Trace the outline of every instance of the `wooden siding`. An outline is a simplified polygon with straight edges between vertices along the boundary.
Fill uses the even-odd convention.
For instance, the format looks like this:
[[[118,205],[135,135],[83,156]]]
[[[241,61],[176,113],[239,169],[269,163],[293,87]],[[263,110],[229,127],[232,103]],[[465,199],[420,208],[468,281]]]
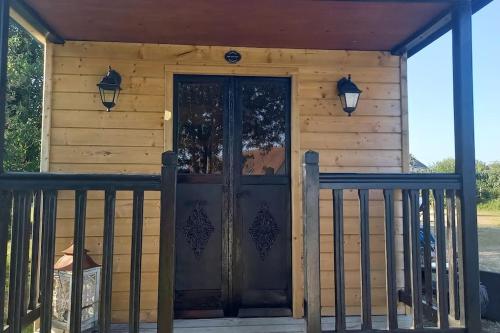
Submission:
[[[324,172],[401,172],[407,157],[405,120],[402,116],[401,98],[406,95],[401,85],[400,58],[381,52],[364,52],[239,48],[243,58],[238,65],[227,65],[223,56],[230,47],[218,47],[84,42],[68,42],[63,45],[51,45],[46,69],[47,91],[51,98],[45,98],[44,117],[51,124],[44,127],[44,155],[42,159],[51,172],[127,172],[160,173],[160,152],[172,148],[172,77],[176,73],[279,76],[292,76],[292,208],[293,303],[294,317],[302,316],[303,282],[302,268],[301,155],[310,148],[320,153],[320,169]],[[113,320],[127,321],[131,223],[131,196],[118,193],[113,288]],[[141,320],[156,321],[159,195],[146,192],[141,311]],[[359,241],[358,203],[354,192],[347,192],[345,205],[346,221],[346,249],[347,314],[358,314],[360,310]],[[372,293],[374,314],[385,314],[385,297],[383,215],[383,205],[381,193],[373,192],[371,201]],[[331,193],[321,192],[321,269],[323,314],[333,314],[333,277],[332,214]],[[89,193],[86,246],[99,262],[102,253],[103,193]],[[123,90],[115,108],[109,114],[103,108],[95,85],[110,65],[123,76]],[[363,91],[357,112],[350,118],[341,110],[336,92],[336,81],[349,73]],[[74,207],[71,195],[63,194],[59,201],[56,249],[58,253],[71,242]],[[402,270],[401,237],[398,237],[397,265]],[[401,234],[401,227],[397,226],[397,233]]]

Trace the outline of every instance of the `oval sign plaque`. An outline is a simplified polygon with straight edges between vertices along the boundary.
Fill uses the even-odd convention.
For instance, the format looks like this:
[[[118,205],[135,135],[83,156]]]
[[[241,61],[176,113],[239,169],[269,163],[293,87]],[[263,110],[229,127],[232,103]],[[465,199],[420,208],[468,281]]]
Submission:
[[[233,64],[238,63],[241,59],[242,58],[240,53],[236,51],[232,50],[229,50],[225,55],[225,60],[229,63]]]

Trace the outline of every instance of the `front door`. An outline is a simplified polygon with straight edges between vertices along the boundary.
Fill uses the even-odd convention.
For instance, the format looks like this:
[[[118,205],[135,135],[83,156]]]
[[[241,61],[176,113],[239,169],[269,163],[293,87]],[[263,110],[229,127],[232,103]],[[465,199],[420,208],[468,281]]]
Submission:
[[[257,316],[290,314],[291,292],[290,143],[290,80],[286,78],[199,76],[175,75],[174,80],[174,111],[175,145],[179,158],[176,233],[175,307],[177,317]]]

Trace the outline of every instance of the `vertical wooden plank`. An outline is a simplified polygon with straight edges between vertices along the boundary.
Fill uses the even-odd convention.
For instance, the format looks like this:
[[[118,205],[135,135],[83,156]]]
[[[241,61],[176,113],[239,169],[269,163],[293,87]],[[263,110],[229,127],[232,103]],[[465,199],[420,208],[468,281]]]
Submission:
[[[394,240],[395,236],[394,225],[394,205],[393,190],[383,190],[385,210],[384,208],[385,220],[385,246],[386,268],[386,281],[387,303],[387,310],[388,330],[394,330],[398,328],[397,315],[397,301],[396,268],[395,257],[394,255],[395,251]]]
[[[41,253],[42,261],[41,269],[40,302],[40,333],[51,333],[52,319],[53,280],[54,255],[55,249],[56,222],[57,204],[57,191],[43,191],[43,198],[42,237]]]
[[[12,230],[11,257],[9,295],[8,317],[9,327],[11,332],[21,332],[21,318],[24,314],[23,311],[25,288],[25,279],[27,266],[25,262],[26,254],[25,256],[27,238],[26,235],[29,223],[30,205],[30,193],[24,191],[20,192],[14,192],[14,204]]]
[[[400,93],[401,115],[401,138],[402,142],[401,149],[402,157],[401,161],[402,165],[402,172],[409,172],[410,166],[409,140],[408,121],[408,92],[407,61],[407,53],[403,53],[400,58]]]
[[[458,277],[457,262],[458,264],[457,247],[456,218],[455,191],[449,189],[446,193],[446,215],[447,227],[448,263],[449,297],[450,315],[455,321],[460,319],[459,287],[458,284]]]
[[[40,168],[40,172],[48,172],[50,164],[51,131],[52,125],[51,118],[52,120],[52,91],[53,51],[54,45],[47,41],[44,46],[45,47],[44,54],[44,70],[43,93],[43,110],[42,115],[41,138]]]
[[[75,218],[73,244],[73,259],[72,280],[71,301],[70,324],[70,333],[81,333],[81,318],[82,300],[83,278],[83,269],[85,234],[86,206],[87,202],[87,192],[84,190],[77,190],[75,194]]]
[[[370,243],[369,220],[369,190],[359,190],[358,192],[360,207],[360,246],[361,268],[361,294],[362,318],[361,330],[369,330],[372,328],[371,307],[371,286],[370,263]]]
[[[28,207],[28,213],[27,218],[24,237],[25,239],[23,243],[24,245],[22,264],[23,264],[23,270],[22,268],[23,275],[22,279],[23,283],[22,312],[22,316],[28,313],[29,306],[30,290],[29,292],[30,285],[29,287],[30,261],[30,247],[32,231],[31,217],[31,213],[33,193],[29,191],[27,203]]]
[[[113,190],[106,190],[105,193],[104,219],[103,240],[103,251],[101,283],[101,291],[99,308],[100,332],[109,332],[111,329],[111,308],[112,286],[113,264],[114,233],[115,221],[115,206],[116,192]]]
[[[334,266],[335,272],[334,276],[335,282],[335,314],[336,318],[335,323],[335,328],[337,332],[346,332],[345,303],[345,293],[344,250],[343,212],[343,190],[335,189],[333,192],[333,203],[334,217],[333,221],[334,225]]]
[[[177,170],[177,155],[173,152],[164,152],[162,156],[161,191],[160,229],[159,270],[158,301],[158,333],[173,333],[174,302],[175,256],[175,240],[176,198]]]
[[[431,237],[430,214],[430,209],[429,190],[422,190],[422,205],[423,209],[422,213],[423,235],[423,246],[424,254],[423,252],[424,284],[425,289],[424,297],[426,305],[428,308],[432,307],[433,301],[432,266],[432,250]]]
[[[143,215],[144,191],[136,190],[133,194],[133,206],[132,229],[131,256],[130,284],[129,307],[129,333],[139,333],[140,309],[141,276],[142,254]]]
[[[39,299],[39,284],[40,244],[40,224],[41,212],[40,208],[41,202],[41,191],[35,191],[33,197],[33,213],[32,236],[31,254],[30,281],[30,285],[29,304],[28,308],[32,310],[37,306]]]
[[[422,282],[421,279],[421,262],[420,258],[421,254],[419,236],[420,229],[419,206],[419,190],[409,190],[410,208],[410,236],[411,258],[411,288],[412,304],[413,326],[415,329],[419,329],[423,327],[423,317],[421,291]]]
[[[410,250],[410,223],[409,200],[409,194],[408,190],[402,190],[402,211],[403,217],[402,221],[403,231],[403,251],[404,281],[404,289],[405,293],[409,294],[411,290],[411,264],[410,259],[411,255]]]
[[[5,286],[6,282],[7,266],[6,268],[7,256],[7,246],[9,239],[9,227],[11,223],[12,195],[10,191],[1,190],[0,193],[0,286]],[[5,303],[5,287],[0,287],[0,332],[3,332],[4,326]]]
[[[321,329],[320,271],[320,234],[319,211],[319,156],[317,152],[309,151],[305,153],[303,164],[303,212],[304,216],[303,220],[304,248],[304,306],[307,332],[320,333]]]
[[[436,263],[437,285],[438,316],[438,327],[441,329],[446,329],[449,327],[448,316],[448,301],[447,268],[445,235],[444,205],[443,206],[444,196],[443,190],[434,190],[435,208],[436,249]]]
[[[479,332],[481,328],[480,316],[479,283],[478,245],[477,224],[476,197],[475,162],[474,129],[472,42],[471,1],[460,1],[455,3],[452,15],[453,90],[454,99],[455,141],[455,147],[456,173],[461,175],[462,187],[459,192],[460,200],[460,217],[457,221],[462,237],[461,257],[459,270],[461,291],[460,299],[461,305],[461,319],[469,332]]]

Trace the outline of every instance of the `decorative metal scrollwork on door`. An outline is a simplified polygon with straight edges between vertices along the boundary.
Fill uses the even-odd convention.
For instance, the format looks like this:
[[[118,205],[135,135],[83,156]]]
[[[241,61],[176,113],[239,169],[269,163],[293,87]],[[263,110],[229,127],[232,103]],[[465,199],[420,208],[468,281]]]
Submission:
[[[199,259],[208,242],[211,235],[215,229],[213,225],[209,219],[200,201],[194,203],[194,207],[191,213],[185,223],[182,229],[184,236],[191,247],[196,258]]]
[[[249,229],[249,232],[254,242],[259,253],[260,258],[263,260],[265,259],[271,249],[273,244],[276,240],[280,231],[279,227],[271,213],[270,213],[268,204],[266,202],[262,202],[260,208]]]

